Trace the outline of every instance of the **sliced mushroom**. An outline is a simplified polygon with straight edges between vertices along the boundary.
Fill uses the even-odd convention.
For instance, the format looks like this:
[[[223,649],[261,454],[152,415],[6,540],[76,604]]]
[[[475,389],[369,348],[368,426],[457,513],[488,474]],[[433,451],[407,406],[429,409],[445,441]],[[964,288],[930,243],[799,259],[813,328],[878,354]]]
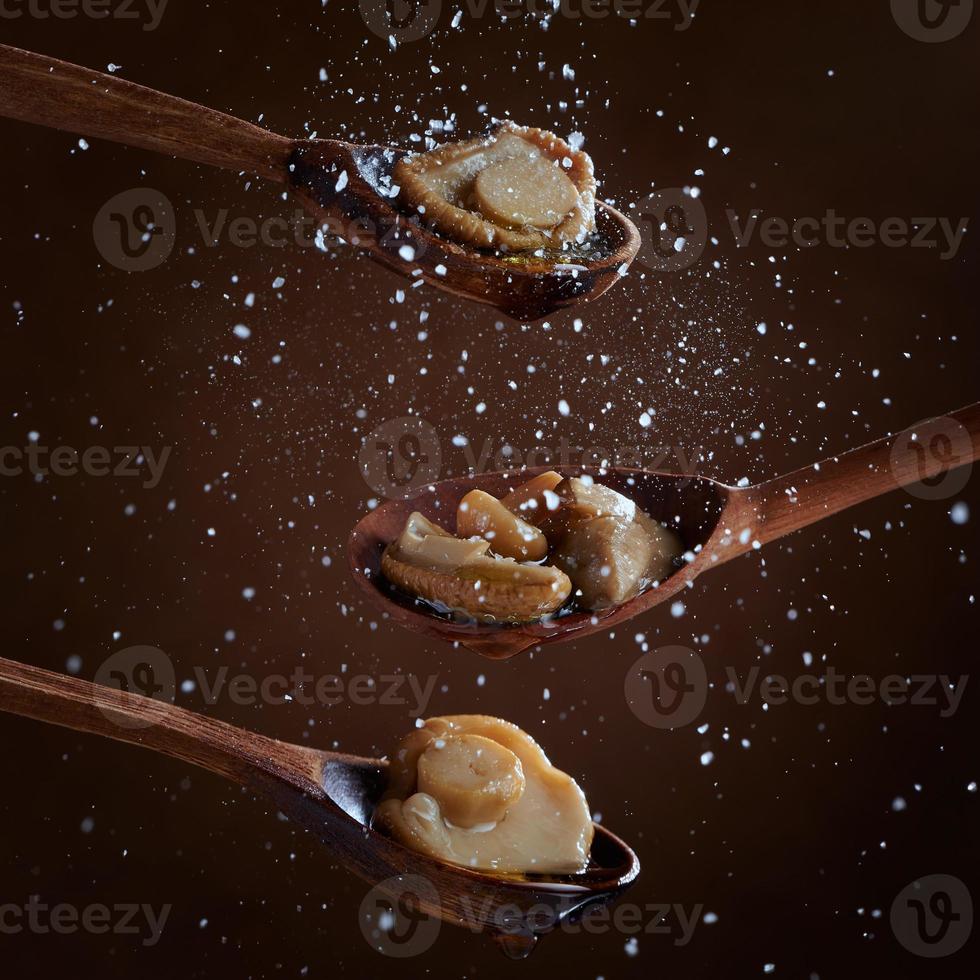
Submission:
[[[451,864],[503,873],[571,874],[586,869],[594,830],[585,796],[573,779],[553,766],[533,738],[506,721],[486,716],[464,715],[429,719],[422,728],[408,734],[390,760],[388,787],[373,817],[372,826],[409,847]]]
[[[578,201],[578,190],[561,167],[560,162],[541,155],[522,155],[509,157],[492,164],[477,175],[473,188],[473,203],[484,217],[500,226],[518,229],[524,227],[545,230],[555,227],[573,210]]]
[[[685,548],[679,535],[642,511],[638,511],[636,521],[646,531],[653,543],[654,553],[646,572],[646,577],[652,582],[659,583],[671,576],[677,567],[677,560],[684,554]]]
[[[438,800],[446,820],[454,826],[468,829],[497,823],[505,817],[509,808],[521,797],[525,788],[525,778],[520,759],[513,752],[497,742],[484,736],[465,733],[437,738],[430,742],[418,759],[418,791]]]
[[[405,156],[395,165],[394,176],[404,202],[417,210],[426,222],[458,242],[479,247],[520,251],[545,247],[559,248],[566,243],[581,241],[595,229],[595,180],[591,158],[550,132],[505,122],[487,137],[442,146],[430,152]]]
[[[529,622],[538,620],[557,611],[571,592],[571,583],[565,574],[552,566],[519,563],[511,559],[495,557],[489,554],[489,543],[483,540],[464,540],[455,538],[417,512],[411,515],[402,534],[386,548],[382,558],[382,571],[388,580],[404,591],[451,611],[462,612],[482,622]]]
[[[501,499],[502,505],[530,524],[539,527],[560,508],[562,502],[555,489],[561,484],[564,478],[556,471],[547,471],[518,487]]]
[[[570,521],[610,516],[629,521],[634,520],[639,510],[632,500],[610,487],[597,483],[590,477],[565,479],[555,490],[562,501],[563,516]]]
[[[504,557],[527,561],[539,561],[547,555],[548,543],[543,533],[517,516],[504,506],[500,500],[481,490],[474,490],[464,496],[459,505],[457,515],[457,533],[462,537],[476,537],[486,539],[494,553]]]
[[[679,537],[639,510],[636,520],[628,521],[621,517],[609,516],[596,517],[573,524],[563,537],[554,555],[555,564],[567,573],[577,591],[581,593],[577,598],[585,608],[594,611],[622,604],[632,598],[654,581],[662,581],[673,571],[675,558],[684,552]]]
[[[587,610],[598,610],[623,603],[637,594],[646,582],[647,569],[654,555],[653,541],[640,524],[611,516],[582,520],[571,527],[564,536],[554,555],[555,564],[567,573],[577,591],[576,598]]]

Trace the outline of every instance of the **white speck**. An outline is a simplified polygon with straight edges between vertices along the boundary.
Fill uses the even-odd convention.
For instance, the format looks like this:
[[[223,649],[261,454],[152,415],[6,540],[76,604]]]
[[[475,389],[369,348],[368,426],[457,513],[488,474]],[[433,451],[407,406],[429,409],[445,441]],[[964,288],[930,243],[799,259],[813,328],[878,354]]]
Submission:
[[[250,601],[255,597],[256,593],[256,589],[253,587],[245,587],[242,591],[242,595],[246,600]]]
[[[639,423],[642,428],[648,428],[652,423],[652,419],[651,415],[647,412],[643,412],[639,418]]]
[[[905,810],[907,806],[905,799],[900,796],[896,796],[892,802],[891,807],[894,812],[900,812]]]
[[[561,415],[566,417],[570,415],[570,407],[567,401],[563,399],[558,402],[558,410]]]
[[[708,766],[713,762],[715,757],[713,751],[707,751],[702,753],[700,757],[700,762],[702,766]]]
[[[672,603],[670,610],[672,617],[676,618],[680,618],[685,614],[686,608],[683,602],[679,601],[676,601]]]
[[[965,525],[969,519],[969,507],[967,503],[963,501],[959,501],[954,504],[950,510],[950,518],[955,525]]]
[[[76,675],[80,673],[83,663],[82,658],[78,655],[71,655],[66,662],[66,669],[69,674]]]
[[[88,834],[92,832],[96,823],[92,817],[85,817],[82,821],[80,827],[82,833]]]
[[[245,340],[249,339],[251,335],[251,330],[245,324],[238,324],[233,327],[233,333],[239,338]]]

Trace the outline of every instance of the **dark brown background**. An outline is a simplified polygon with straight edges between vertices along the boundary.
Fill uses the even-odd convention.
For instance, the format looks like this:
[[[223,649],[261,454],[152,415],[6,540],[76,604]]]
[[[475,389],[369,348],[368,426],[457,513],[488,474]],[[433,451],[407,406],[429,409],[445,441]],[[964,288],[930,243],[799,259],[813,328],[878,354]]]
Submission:
[[[395,303],[400,281],[361,258],[296,249],[202,247],[193,213],[262,217],[291,210],[256,181],[94,141],[83,153],[72,136],[1,120],[2,445],[24,446],[33,429],[45,445],[174,447],[162,484],[150,491],[131,478],[2,478],[4,654],[61,671],[77,655],[86,678],[116,649],[150,643],[173,658],[179,680],[226,665],[261,677],[305,664],[317,672],[438,675],[429,713],[488,711],[520,723],[584,784],[593,807],[640,852],[644,872],[626,901],[701,904],[719,917],[681,948],[668,936],[641,936],[633,958],[622,935],[551,937],[526,964],[509,964],[485,940],[445,927],[435,948],[405,966],[371,951],[358,930],[357,909],[368,888],[259,803],[217,779],[136,749],[8,717],[0,717],[0,902],[173,904],[158,947],[117,936],[0,935],[5,976],[393,976],[472,977],[564,972],[573,977],[760,976],[769,962],[781,977],[968,976],[977,940],[948,960],[921,961],[900,947],[887,924],[893,896],[918,875],[955,873],[977,892],[976,689],[949,720],[932,707],[737,706],[722,690],[727,666],[798,675],[804,651],[844,672],[969,674],[977,654],[977,479],[953,499],[927,503],[896,492],[702,579],[679,619],[662,609],[616,632],[497,665],[380,623],[347,578],[342,544],[372,495],[357,472],[359,440],[383,421],[417,412],[439,429],[447,474],[467,465],[452,436],[529,451],[541,443],[706,447],[710,475],[759,480],[977,399],[976,238],[971,232],[954,262],[920,249],[735,249],[724,208],[782,215],[977,216],[977,23],[948,45],[919,44],[897,29],[886,3],[703,2],[689,31],[658,22],[552,20],[550,28],[472,18],[392,54],[349,3],[171,0],[157,32],[130,21],[0,20],[3,41],[121,74],[282,131],[401,142],[452,112],[461,135],[482,129],[489,113],[585,135],[608,196],[626,205],[656,186],[699,185],[718,244],[690,274],[626,282],[586,311],[526,327],[425,289]],[[404,706],[205,706],[197,690],[177,702],[282,739],[381,754],[413,723]],[[642,631],[650,644],[702,645],[714,689],[698,726],[667,733],[645,727],[626,707],[622,685]],[[109,197],[138,185],[159,188],[177,207],[178,249],[160,269],[130,275],[105,264],[93,245],[92,218]],[[947,516],[955,499],[973,511],[965,527]],[[647,431],[636,420],[650,406],[658,413]],[[243,321],[253,332],[244,343],[231,330]]]

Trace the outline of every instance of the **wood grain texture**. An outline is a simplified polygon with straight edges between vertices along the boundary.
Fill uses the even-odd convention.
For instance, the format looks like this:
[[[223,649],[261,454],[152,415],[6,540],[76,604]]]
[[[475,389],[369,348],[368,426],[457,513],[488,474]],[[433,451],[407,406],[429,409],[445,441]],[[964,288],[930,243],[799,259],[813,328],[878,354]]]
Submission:
[[[286,182],[286,163],[293,147],[293,141],[226,114],[144,87],[127,80],[35,53],[0,44],[0,115],[96,138],[101,138],[239,172],[253,173],[280,183]]]

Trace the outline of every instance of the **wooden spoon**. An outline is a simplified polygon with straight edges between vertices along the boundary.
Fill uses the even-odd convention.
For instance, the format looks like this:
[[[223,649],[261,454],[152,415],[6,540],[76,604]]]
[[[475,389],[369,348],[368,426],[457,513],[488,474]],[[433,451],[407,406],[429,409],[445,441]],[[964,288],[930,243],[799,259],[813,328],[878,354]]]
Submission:
[[[446,240],[418,223],[379,190],[379,181],[407,151],[390,146],[361,145],[335,140],[292,140],[217,111],[106,74],[16,48],[0,45],[0,115],[93,137],[97,137],[239,172],[250,172],[288,187],[318,221],[398,274],[500,310],[517,319],[533,320],[600,295],[623,276],[640,245],[639,233],[632,222],[612,206],[597,204],[597,231],[604,245],[597,259],[560,265],[540,258],[518,263]]]
[[[456,642],[491,659],[507,659],[534,646],[574,639],[613,627],[677,595],[704,572],[853,505],[904,486],[937,478],[980,457],[980,402],[760,485],[735,488],[707,478],[616,467],[537,467],[514,472],[473,475],[437,482],[402,500],[391,500],[364,517],[355,527],[348,542],[348,562],[356,582],[391,621],[441,640]],[[551,468],[569,477],[586,474],[630,497],[649,514],[678,530],[688,551],[688,561],[668,579],[621,605],[598,613],[570,612],[545,622],[512,626],[459,623],[430,611],[420,603],[395,592],[379,571],[383,549],[399,535],[413,510],[453,531],[458,502],[468,491],[479,488],[500,498],[518,485]]]
[[[511,954],[528,953],[539,933],[553,930],[562,920],[610,900],[636,878],[640,863],[631,848],[608,830],[596,824],[590,869],[580,875],[506,877],[448,865],[411,850],[369,828],[372,811],[386,785],[386,761],[324,751],[270,739],[162,702],[0,658],[0,710],[137,745],[205,768],[268,798],[280,811],[317,835],[344,865],[396,901],[400,895],[398,876],[417,876],[432,886],[415,894],[423,911],[453,924],[488,933]],[[513,904],[521,913],[501,918],[500,911]]]

